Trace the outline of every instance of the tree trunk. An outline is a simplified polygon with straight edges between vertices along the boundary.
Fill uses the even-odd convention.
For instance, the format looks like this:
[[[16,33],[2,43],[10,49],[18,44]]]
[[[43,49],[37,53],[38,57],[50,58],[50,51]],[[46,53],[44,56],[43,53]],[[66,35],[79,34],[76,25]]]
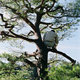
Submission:
[[[48,75],[47,77],[48,72],[47,69],[48,57],[48,50],[46,48],[42,48],[41,51],[40,56],[39,54],[39,58],[37,62],[37,67],[35,67],[34,71],[34,75],[35,79],[32,80],[48,80]]]
[[[42,14],[38,13],[37,14],[36,23],[35,24],[36,32],[34,32],[38,35],[36,35],[38,39],[36,42],[36,44],[38,48],[39,52],[40,50],[39,58],[37,62],[37,68],[36,66],[37,76],[38,76],[37,79],[34,80],[43,80],[45,79],[42,79],[46,77],[48,72],[46,71],[47,67],[48,55],[48,50],[46,46],[44,44],[42,40],[39,26],[40,25],[40,21],[42,17]],[[47,78],[44,80],[49,80]]]
[[[48,58],[48,51],[44,49],[43,49],[41,54],[40,55],[38,63],[37,71],[38,75],[38,80],[45,80],[43,79],[48,80],[47,74],[48,74],[47,68]]]

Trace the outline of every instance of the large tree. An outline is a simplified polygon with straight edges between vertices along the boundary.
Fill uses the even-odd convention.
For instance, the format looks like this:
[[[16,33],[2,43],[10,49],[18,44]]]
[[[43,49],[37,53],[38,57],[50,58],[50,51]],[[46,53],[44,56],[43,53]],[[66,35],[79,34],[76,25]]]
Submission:
[[[52,50],[52,49],[47,48],[43,42],[41,34],[44,34],[44,32],[51,28],[52,29],[54,29],[59,35],[59,40],[60,40],[70,35],[67,35],[71,33],[71,31],[72,27],[75,29],[72,25],[76,24],[79,20],[80,19],[76,19],[79,17],[79,10],[78,8],[79,4],[76,6],[73,5],[77,4],[76,2],[67,4],[66,2],[66,5],[63,1],[63,3],[59,3],[61,2],[57,0],[0,0],[0,9],[7,13],[6,14],[6,16],[4,16],[4,13],[0,12],[0,18],[2,21],[1,25],[0,26],[4,28],[0,33],[2,37],[2,39],[6,39],[11,38],[19,39],[21,40],[30,42],[35,43],[36,47],[37,45],[37,50],[31,54],[27,54],[29,53],[25,52],[26,57],[32,57],[32,56],[35,57],[36,62],[35,63],[31,61],[30,61],[26,58],[25,61],[27,63],[31,66],[35,67],[36,68],[36,72],[35,77],[37,80],[43,80],[44,77],[46,77],[46,80],[48,80],[48,76],[47,78],[46,76],[48,72],[46,71],[48,64],[48,52],[58,53],[59,54],[65,57],[71,61],[73,65],[75,62],[76,61],[64,53],[55,49]],[[27,29],[31,29],[27,32],[24,30],[29,30]],[[24,27],[26,28],[21,32]],[[19,25],[22,23],[23,23],[23,25]],[[6,28],[6,32],[5,30]]]

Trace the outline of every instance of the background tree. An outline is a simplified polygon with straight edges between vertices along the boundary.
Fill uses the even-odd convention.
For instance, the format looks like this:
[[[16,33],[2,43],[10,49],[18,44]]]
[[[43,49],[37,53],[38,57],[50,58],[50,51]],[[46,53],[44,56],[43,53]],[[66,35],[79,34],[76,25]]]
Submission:
[[[6,1],[4,0],[0,0],[0,8],[5,11],[3,12],[8,12],[8,14],[7,13],[5,17],[1,11],[0,14],[0,15],[2,22],[0,26],[3,28],[0,33],[2,37],[1,38],[5,40],[5,39],[16,38],[14,39],[19,39],[21,40],[30,42],[35,43],[36,47],[37,45],[37,50],[31,54],[29,54],[26,52],[23,53],[26,55],[26,59],[24,61],[30,65],[34,67],[36,67],[36,73],[38,74],[35,74],[37,78],[37,80],[43,80],[44,77],[46,77],[47,73],[46,69],[48,64],[48,53],[49,51],[57,53],[61,55],[62,55],[68,59],[74,64],[75,62],[76,61],[64,53],[59,51],[55,49],[54,50],[50,49],[48,49],[45,45],[42,40],[42,36],[46,30],[53,29],[59,34],[59,40],[63,39],[68,36],[71,32],[72,28],[76,29],[75,26],[76,23],[79,22],[79,19],[77,19],[79,16],[79,7],[78,9],[79,3],[77,6],[73,6],[77,4],[77,2],[66,4],[65,3],[61,4],[61,1],[57,0],[10,0]],[[31,57],[34,56],[36,61],[35,63],[28,60],[27,57]],[[25,30],[22,31],[23,27]],[[8,15],[10,16],[8,18],[7,14]],[[46,80],[48,79],[47,77]]]

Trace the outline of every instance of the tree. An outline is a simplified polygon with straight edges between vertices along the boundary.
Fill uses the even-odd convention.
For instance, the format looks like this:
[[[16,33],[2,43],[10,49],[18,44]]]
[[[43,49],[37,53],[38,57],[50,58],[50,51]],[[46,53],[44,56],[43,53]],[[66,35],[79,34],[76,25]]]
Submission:
[[[61,33],[61,32],[64,34],[59,35],[59,38],[62,39],[66,37],[68,32],[66,31],[71,30],[72,25],[77,23],[79,20],[75,19],[77,20],[72,19],[72,17],[75,18],[79,17],[79,16],[76,11],[75,13],[76,10],[80,11],[76,8],[76,9],[73,7],[70,7],[74,5],[70,4],[68,8],[68,5],[67,7],[64,5],[62,5],[58,2],[60,1],[54,0],[10,0],[6,1],[4,0],[0,0],[0,4],[1,4],[0,8],[3,9],[8,12],[9,17],[4,17],[4,14],[2,13],[0,13],[1,21],[2,19],[3,24],[0,25],[0,26],[5,28],[8,31],[4,31],[4,30],[0,32],[0,33],[2,37],[2,39],[14,38],[17,39],[22,39],[22,40],[30,42],[35,43],[36,47],[37,45],[37,50],[31,54],[28,54],[26,51],[25,54],[26,56],[30,57],[34,56],[36,60],[36,63],[32,62],[27,59],[25,59],[25,62],[34,67],[36,67],[36,73],[38,73],[34,75],[36,75],[36,79],[39,80],[43,80],[44,76],[45,78],[46,76],[46,80],[48,80],[47,74],[48,72],[46,70],[48,66],[48,53],[49,51],[60,54],[61,55],[65,57],[70,60],[73,64],[75,64],[75,60],[70,57],[64,53],[55,49],[53,50],[46,47],[42,40],[41,34],[43,33],[44,34],[45,29],[55,29],[57,33]],[[23,28],[25,26],[26,26],[25,30],[26,29],[30,28],[31,29],[29,33],[19,33],[19,30]],[[16,26],[20,24],[19,20],[20,20],[24,23],[28,25],[19,26],[18,29]],[[34,36],[34,38],[32,37],[30,36]],[[37,55],[38,57],[38,58],[36,57]],[[75,2],[74,4],[76,4]]]

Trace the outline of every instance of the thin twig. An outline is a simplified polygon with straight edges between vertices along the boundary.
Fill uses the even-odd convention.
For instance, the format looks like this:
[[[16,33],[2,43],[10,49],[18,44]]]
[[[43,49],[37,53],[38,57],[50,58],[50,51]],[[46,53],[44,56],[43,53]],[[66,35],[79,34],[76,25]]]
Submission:
[[[40,24],[49,25],[53,23],[43,22],[41,20]]]

